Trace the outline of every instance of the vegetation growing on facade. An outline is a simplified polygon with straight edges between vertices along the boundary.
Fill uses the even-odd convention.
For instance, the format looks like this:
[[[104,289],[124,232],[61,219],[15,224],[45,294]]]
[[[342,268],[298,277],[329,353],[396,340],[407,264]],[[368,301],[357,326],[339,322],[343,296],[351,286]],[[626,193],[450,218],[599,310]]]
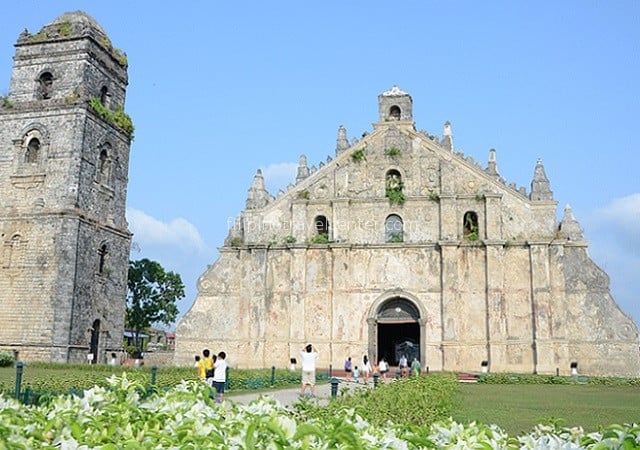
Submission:
[[[306,199],[306,200],[310,199],[310,192],[307,190],[303,190],[298,192],[297,197],[300,199]]]
[[[389,235],[388,241],[386,242],[393,243],[402,243],[403,241],[403,233],[401,232],[391,232]]]
[[[125,113],[123,109],[119,106],[115,112],[105,107],[97,97],[92,97],[89,101],[91,108],[102,118],[123,131],[130,135],[131,140],[133,140],[134,126],[132,120],[129,115]]]
[[[13,107],[13,103],[9,100],[8,96],[0,96],[0,105],[5,108],[11,108]]]
[[[321,233],[316,235],[311,238],[311,243],[316,244],[328,244],[332,242],[329,239],[328,234],[324,233]]]
[[[67,104],[72,104],[76,102],[77,102],[80,97],[79,89],[76,87],[71,94],[65,97],[64,99],[64,103]]]
[[[72,31],[72,26],[71,22],[67,21],[65,21],[58,26],[58,33],[62,36],[67,37],[71,35]]]
[[[403,183],[398,173],[392,171],[387,174],[386,181],[386,186],[385,195],[389,200],[391,204],[400,205],[404,204],[406,199],[403,190]]]
[[[231,247],[238,247],[242,245],[242,239],[237,237],[235,237],[231,239],[229,243]]]
[[[364,160],[366,160],[365,151],[364,147],[359,149],[353,152],[353,154],[351,156],[353,160],[353,161],[358,162]]]
[[[401,155],[403,153],[402,152],[399,148],[395,147],[386,148],[384,152],[386,156],[393,157],[397,157]]]
[[[440,200],[440,197],[438,193],[434,191],[429,191],[428,198],[429,196],[429,200],[437,202]]]
[[[293,244],[296,242],[296,238],[294,236],[288,235],[290,236],[287,236],[283,239],[284,243],[289,244]]]
[[[124,67],[128,66],[128,62],[126,54],[120,49],[113,46],[111,40],[107,36],[103,36],[102,43],[108,50],[117,61]]]

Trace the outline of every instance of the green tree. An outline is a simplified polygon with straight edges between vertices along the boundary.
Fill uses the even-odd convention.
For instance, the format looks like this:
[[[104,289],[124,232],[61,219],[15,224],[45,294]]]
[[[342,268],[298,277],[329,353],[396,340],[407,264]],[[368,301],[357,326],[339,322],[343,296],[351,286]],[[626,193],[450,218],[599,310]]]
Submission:
[[[179,274],[165,270],[159,263],[145,258],[137,261],[129,261],[126,319],[126,326],[134,332],[134,344],[137,350],[141,350],[140,334],[149,328],[155,323],[169,325],[174,322],[178,314],[177,301],[185,296],[184,285]]]

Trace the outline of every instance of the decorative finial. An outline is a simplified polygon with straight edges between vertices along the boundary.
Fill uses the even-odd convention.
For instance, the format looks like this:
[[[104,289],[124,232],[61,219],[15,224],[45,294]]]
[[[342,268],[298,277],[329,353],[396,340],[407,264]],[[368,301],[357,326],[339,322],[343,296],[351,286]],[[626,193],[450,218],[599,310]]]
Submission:
[[[451,124],[448,120],[444,125],[443,134],[443,138],[441,144],[444,148],[452,152],[454,151],[453,136]]]
[[[338,129],[338,135],[337,139],[335,152],[336,156],[342,153],[349,148],[349,143],[347,137],[347,132],[344,126],[340,125]]]
[[[309,176],[309,169],[307,165],[307,159],[306,155],[302,154],[299,160],[299,164],[297,173],[296,182],[297,183],[305,179]]]
[[[498,168],[497,170],[496,150],[494,149],[490,149],[489,153],[488,164],[486,171],[486,173],[490,175],[495,177],[499,177]]]
[[[550,184],[545,172],[544,167],[540,158],[538,158],[534,171],[534,176],[531,185],[531,190],[530,199],[533,201],[546,201],[553,200],[553,193],[550,189]]]

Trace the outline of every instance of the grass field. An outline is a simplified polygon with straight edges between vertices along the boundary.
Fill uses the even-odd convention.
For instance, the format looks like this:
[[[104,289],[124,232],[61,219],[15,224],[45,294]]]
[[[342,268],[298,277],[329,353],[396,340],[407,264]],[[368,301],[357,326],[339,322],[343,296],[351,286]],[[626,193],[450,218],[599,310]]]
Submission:
[[[473,421],[499,425],[508,432],[515,435],[531,430],[535,424],[547,422],[551,419],[562,419],[560,424],[566,426],[581,426],[587,431],[597,431],[600,426],[627,423],[640,423],[640,388],[636,386],[553,385],[525,385],[477,384],[469,383],[460,385],[457,401],[453,415],[454,419],[464,422]]]
[[[581,426],[587,431],[596,431],[602,426],[627,423],[640,423],[640,386],[569,385],[527,384],[484,384],[467,383],[459,385],[452,417],[459,422],[477,421],[487,424],[497,424],[514,436],[529,431],[538,423],[547,423],[551,420],[560,420],[560,424],[566,426]],[[120,375],[123,369],[104,366],[59,366],[51,368],[35,365],[25,367],[22,386],[44,389],[55,386],[67,391],[70,387],[84,389],[114,373]],[[159,369],[157,380],[160,385],[170,385],[184,378],[194,378],[195,372],[191,369]],[[0,368],[0,386],[10,393],[14,389],[16,368]],[[131,374],[150,380],[150,368],[130,369]],[[252,376],[246,371],[237,371],[236,376]],[[270,371],[265,370],[262,376],[268,378]]]

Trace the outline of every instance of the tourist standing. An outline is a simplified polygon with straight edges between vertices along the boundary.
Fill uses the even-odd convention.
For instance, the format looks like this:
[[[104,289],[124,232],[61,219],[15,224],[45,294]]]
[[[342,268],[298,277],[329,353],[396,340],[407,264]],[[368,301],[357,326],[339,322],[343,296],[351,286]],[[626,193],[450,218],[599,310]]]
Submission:
[[[196,370],[196,375],[198,379],[202,380],[206,380],[206,372],[204,364],[204,360],[199,356],[201,355],[195,355],[194,360],[195,358],[194,367]]]
[[[221,402],[224,400],[224,396],[226,381],[226,374],[228,366],[226,362],[226,353],[222,351],[218,353],[216,360],[214,364],[213,387],[215,388],[217,395],[216,402]]]
[[[412,374],[415,376],[419,376],[421,371],[421,365],[417,357],[414,357],[414,360],[412,361],[411,368]]]
[[[382,357],[379,362],[378,365],[378,369],[382,379],[386,379],[388,375],[386,375],[389,370],[389,366],[384,357]]]
[[[345,375],[348,379],[351,375],[352,371],[352,361],[350,355],[345,361],[344,368],[345,371]]]
[[[204,367],[204,371],[205,375],[204,378],[209,385],[212,385],[214,373],[214,362],[211,356],[211,353],[209,349],[204,349],[202,353],[203,353],[203,357],[201,360]]]
[[[359,371],[358,366],[355,366],[353,370],[353,380],[357,383],[359,383]]]
[[[402,377],[406,377],[408,372],[408,361],[405,355],[403,354],[400,359],[399,361],[399,365],[401,374]]]
[[[363,355],[361,370],[362,377],[363,379],[363,383],[367,385],[369,377],[371,375],[372,369],[371,364],[369,360],[367,355]]]
[[[310,386],[311,397],[315,397],[316,369],[316,363],[318,356],[318,352],[314,351],[312,344],[308,344],[300,353],[301,358],[302,372],[301,395],[304,397],[307,386]]]

